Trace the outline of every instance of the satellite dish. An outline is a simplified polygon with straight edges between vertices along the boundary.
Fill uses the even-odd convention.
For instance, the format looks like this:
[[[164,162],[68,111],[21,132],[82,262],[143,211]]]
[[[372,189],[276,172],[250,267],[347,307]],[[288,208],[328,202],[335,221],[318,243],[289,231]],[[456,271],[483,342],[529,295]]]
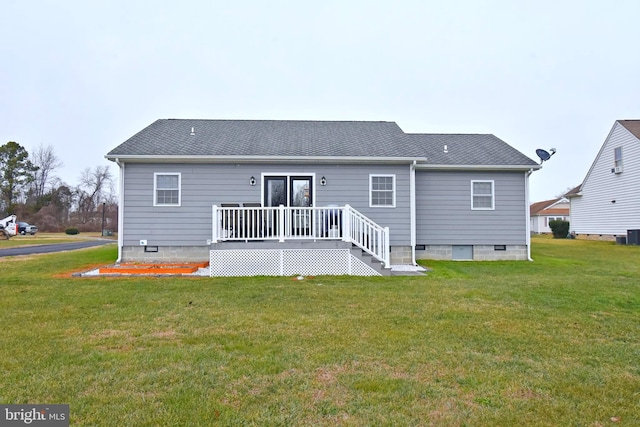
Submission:
[[[546,161],[550,159],[551,155],[550,153],[543,149],[538,149],[537,148],[536,153],[541,160],[542,161]]]
[[[536,153],[541,160],[540,164],[544,163],[543,162],[548,160],[555,154],[556,150],[555,148],[550,148],[549,152],[543,149],[536,149]]]

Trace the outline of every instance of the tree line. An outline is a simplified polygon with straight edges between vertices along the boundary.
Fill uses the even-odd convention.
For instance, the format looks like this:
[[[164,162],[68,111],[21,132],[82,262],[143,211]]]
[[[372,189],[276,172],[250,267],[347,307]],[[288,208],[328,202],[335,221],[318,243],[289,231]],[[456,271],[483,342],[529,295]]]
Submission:
[[[81,172],[78,184],[73,186],[62,181],[55,173],[64,165],[51,145],[46,146],[42,144],[30,153],[21,145],[11,140],[0,147],[0,219],[15,213],[19,220],[37,225],[40,231],[58,232],[73,227],[81,231],[95,231],[108,230],[117,231],[117,197],[114,188],[114,181],[108,166],[87,167]]]

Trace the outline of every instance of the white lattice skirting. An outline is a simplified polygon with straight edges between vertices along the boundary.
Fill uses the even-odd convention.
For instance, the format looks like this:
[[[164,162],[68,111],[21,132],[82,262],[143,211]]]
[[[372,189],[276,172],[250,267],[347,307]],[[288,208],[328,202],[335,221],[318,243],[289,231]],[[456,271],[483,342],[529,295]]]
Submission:
[[[322,275],[341,275],[374,276],[381,275],[374,269],[353,255],[349,249],[236,249],[228,250],[210,250],[210,277],[229,276],[254,276],[263,275],[267,276]]]

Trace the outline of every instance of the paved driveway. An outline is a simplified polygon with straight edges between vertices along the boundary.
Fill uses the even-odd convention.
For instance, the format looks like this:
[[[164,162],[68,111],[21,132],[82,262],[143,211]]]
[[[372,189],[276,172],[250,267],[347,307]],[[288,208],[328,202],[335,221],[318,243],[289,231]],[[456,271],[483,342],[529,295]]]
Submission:
[[[104,240],[95,240],[67,243],[49,244],[45,245],[23,246],[1,249],[0,250],[0,257],[9,256],[26,255],[74,250],[81,249],[109,244],[115,244],[115,241],[106,239]]]

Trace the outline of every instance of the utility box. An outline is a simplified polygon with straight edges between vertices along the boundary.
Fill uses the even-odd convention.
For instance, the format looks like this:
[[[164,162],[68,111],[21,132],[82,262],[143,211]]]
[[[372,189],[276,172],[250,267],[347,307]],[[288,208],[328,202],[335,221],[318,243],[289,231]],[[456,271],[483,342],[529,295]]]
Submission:
[[[640,245],[640,229],[629,229],[631,230],[627,230],[627,244],[630,245]]]

